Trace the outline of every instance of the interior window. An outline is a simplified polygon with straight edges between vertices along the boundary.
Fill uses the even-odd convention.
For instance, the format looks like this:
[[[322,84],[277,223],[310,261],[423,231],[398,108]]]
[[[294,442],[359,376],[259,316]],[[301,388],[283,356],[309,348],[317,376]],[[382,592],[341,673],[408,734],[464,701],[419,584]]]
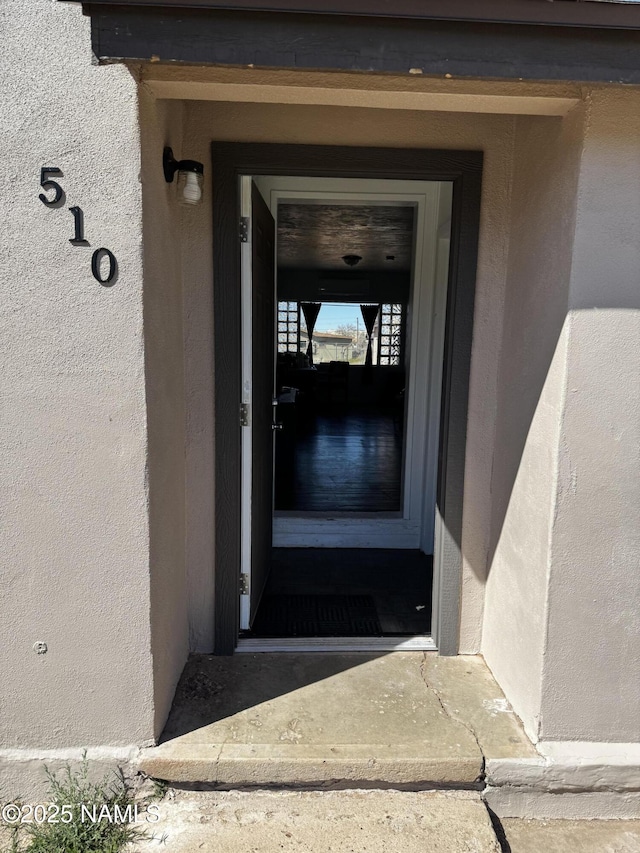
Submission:
[[[313,330],[313,365],[337,361],[347,361],[353,365],[364,365],[366,356],[367,344],[367,333],[360,305],[346,302],[322,302]],[[384,303],[379,306],[379,311],[372,332],[372,361],[373,365],[398,366],[402,364],[403,354],[405,309],[402,303]],[[306,355],[310,338],[300,302],[280,301],[278,305],[278,352]]]
[[[277,331],[278,353],[297,353],[300,348],[299,328],[300,316],[300,307],[298,302],[279,301],[278,306],[278,327]]]

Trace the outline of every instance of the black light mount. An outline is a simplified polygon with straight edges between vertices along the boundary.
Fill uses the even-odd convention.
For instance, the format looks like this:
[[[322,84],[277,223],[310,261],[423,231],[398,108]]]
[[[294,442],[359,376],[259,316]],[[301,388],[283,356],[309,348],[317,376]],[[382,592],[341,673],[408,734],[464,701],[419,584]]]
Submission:
[[[345,264],[351,267],[356,266],[362,259],[362,257],[356,254],[348,254],[341,257]]]
[[[204,169],[203,164],[197,161],[187,159],[178,161],[175,158],[171,147],[168,146],[163,149],[163,167],[165,179],[169,183],[173,182],[176,171],[187,172],[192,172],[203,176]]]

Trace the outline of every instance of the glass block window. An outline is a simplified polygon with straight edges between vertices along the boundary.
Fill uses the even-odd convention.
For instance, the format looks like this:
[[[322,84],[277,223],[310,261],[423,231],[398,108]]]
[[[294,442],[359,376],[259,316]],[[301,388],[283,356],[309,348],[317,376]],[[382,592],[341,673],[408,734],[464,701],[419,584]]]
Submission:
[[[299,349],[300,311],[298,302],[287,302],[279,301],[278,306],[277,337],[277,346],[278,352],[283,353],[290,352],[297,353]]]
[[[379,319],[378,354],[377,363],[381,365],[400,365],[402,361],[402,354],[404,315],[402,304],[382,304]]]

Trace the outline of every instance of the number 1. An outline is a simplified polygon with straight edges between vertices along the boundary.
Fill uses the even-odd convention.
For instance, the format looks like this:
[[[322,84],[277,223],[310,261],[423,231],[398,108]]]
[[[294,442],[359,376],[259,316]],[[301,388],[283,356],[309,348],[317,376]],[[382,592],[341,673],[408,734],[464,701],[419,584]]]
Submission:
[[[75,235],[69,242],[73,245],[77,246],[84,245],[89,245],[87,240],[84,237],[84,225],[83,212],[81,208],[76,206],[68,208],[74,217]]]

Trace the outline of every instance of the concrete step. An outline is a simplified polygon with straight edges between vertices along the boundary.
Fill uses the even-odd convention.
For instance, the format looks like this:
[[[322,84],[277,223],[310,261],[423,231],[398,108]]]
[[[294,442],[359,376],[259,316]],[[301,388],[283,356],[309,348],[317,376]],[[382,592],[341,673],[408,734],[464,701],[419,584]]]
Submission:
[[[142,852],[162,848],[178,853],[311,853],[449,853],[500,853],[501,849],[492,828],[488,813],[476,792],[415,793],[390,791],[265,792],[218,792],[200,793],[170,792],[160,804],[160,819],[153,829],[155,836],[135,848]]]
[[[537,755],[481,658],[440,658],[435,654],[417,652],[372,654],[284,654],[238,655],[228,658],[201,656],[191,658],[183,674],[161,746],[143,751],[138,768],[151,777],[188,785],[206,784],[223,788],[266,787],[390,787],[408,790],[441,788],[474,789],[481,787],[486,758],[529,758]]]

